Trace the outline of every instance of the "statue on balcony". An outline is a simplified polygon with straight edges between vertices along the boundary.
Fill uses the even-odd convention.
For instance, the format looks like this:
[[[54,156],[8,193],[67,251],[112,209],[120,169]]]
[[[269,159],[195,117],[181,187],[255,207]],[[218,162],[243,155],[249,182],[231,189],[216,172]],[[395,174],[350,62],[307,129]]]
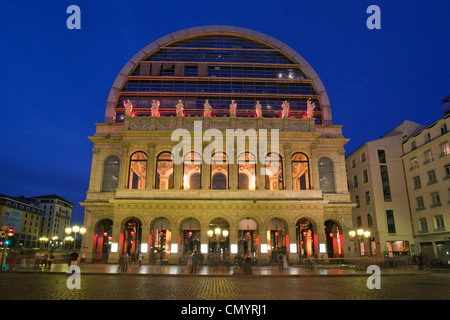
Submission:
[[[232,99],[232,101],[229,107],[230,107],[230,117],[236,117],[236,112],[237,104],[234,99],[233,101]]]
[[[211,105],[210,105],[208,100],[205,100],[204,109],[204,117],[211,117],[212,108]]]
[[[255,106],[255,117],[260,118],[262,117],[262,110],[261,105],[258,100]]]
[[[184,117],[184,106],[182,102],[182,100],[179,100],[178,104],[176,105],[176,109],[177,117]]]
[[[311,118],[315,115],[313,113],[316,106],[316,104],[312,102],[311,103],[311,99],[308,99],[307,102],[307,118]]]
[[[282,105],[282,118],[288,118],[289,116],[289,112],[290,106],[288,102],[289,101],[284,101]]]
[[[154,117],[158,117],[160,116],[159,111],[160,101],[158,100],[153,100],[152,103],[151,112],[151,116]]]
[[[133,107],[131,101],[129,99],[125,102],[124,100],[123,104],[124,102],[125,112],[125,116],[132,116],[134,115],[132,111]]]

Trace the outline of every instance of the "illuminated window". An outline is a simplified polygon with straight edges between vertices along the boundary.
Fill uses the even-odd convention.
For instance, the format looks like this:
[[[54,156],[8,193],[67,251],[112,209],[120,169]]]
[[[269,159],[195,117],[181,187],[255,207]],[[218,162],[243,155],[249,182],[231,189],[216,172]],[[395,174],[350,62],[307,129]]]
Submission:
[[[336,192],[335,185],[334,168],[334,164],[332,160],[326,157],[324,157],[319,159],[318,163],[319,171],[319,176],[320,188],[326,193],[334,193]]]
[[[172,156],[170,152],[163,152],[158,155],[157,160],[156,168],[155,187],[157,189],[173,189],[173,163]]]
[[[238,160],[238,190],[256,190],[256,160],[254,155],[248,152],[246,152],[239,155]]]
[[[202,164],[201,156],[195,152],[191,152],[185,156],[184,162],[183,187],[186,190],[190,190],[201,189],[201,162]]]
[[[445,156],[449,154],[450,154],[450,146],[448,141],[446,141],[440,144],[441,151],[440,156],[441,157]]]
[[[129,178],[128,189],[145,189],[146,174],[147,166],[147,155],[143,152],[136,152],[130,157]]]
[[[211,163],[211,190],[228,190],[228,166],[227,157],[225,153],[216,153],[212,156]]]
[[[105,159],[103,168],[102,191],[103,192],[111,192],[115,190],[118,186],[119,171],[120,167],[120,162],[119,157],[115,156],[109,156],[109,157]]]
[[[283,179],[283,170],[282,159],[280,155],[272,153],[269,153],[265,160],[266,175],[265,178],[265,189],[270,190],[284,190]]]
[[[301,153],[295,153],[291,158],[293,177],[293,190],[310,190],[309,167],[309,163],[308,158],[305,154]]]

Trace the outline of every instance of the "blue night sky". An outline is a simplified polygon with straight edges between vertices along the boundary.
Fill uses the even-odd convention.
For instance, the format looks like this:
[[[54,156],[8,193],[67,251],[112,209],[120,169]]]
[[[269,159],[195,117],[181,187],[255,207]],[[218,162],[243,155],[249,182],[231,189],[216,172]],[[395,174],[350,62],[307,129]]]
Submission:
[[[0,176],[0,192],[8,195],[28,197],[47,194],[57,194],[74,203],[74,221],[81,224],[83,220],[83,208],[78,204],[85,200],[89,182],[93,146],[88,137],[95,133],[95,123],[103,123],[108,93],[117,75],[129,59],[148,44],[163,36],[182,29],[204,25],[225,25],[238,26],[258,31],[273,37],[290,46],[308,61],[322,80],[329,95],[334,124],[343,125],[344,136],[351,140],[345,147],[347,154],[353,151],[366,141],[376,139],[404,121],[409,120],[428,125],[442,117],[441,97],[450,92],[450,0],[421,1],[411,0],[384,1],[378,0],[322,0],[306,1],[300,0],[256,1],[242,0],[176,1],[172,0],[132,1],[88,1],[82,0],[60,1],[18,1],[2,1],[0,27],[2,48],[0,52],[2,101]],[[81,8],[81,30],[70,30],[66,27],[67,7],[74,4]],[[373,3],[381,8],[381,30],[370,30],[366,27],[367,9]]]

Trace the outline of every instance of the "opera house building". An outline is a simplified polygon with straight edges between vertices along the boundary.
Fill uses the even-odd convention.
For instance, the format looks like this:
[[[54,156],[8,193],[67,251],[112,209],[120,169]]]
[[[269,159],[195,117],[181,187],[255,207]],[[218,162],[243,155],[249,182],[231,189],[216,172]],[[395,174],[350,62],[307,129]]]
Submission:
[[[183,264],[188,254],[195,251],[203,253],[206,263],[231,261],[237,253],[250,254],[258,264],[268,264],[279,250],[287,255],[290,263],[294,264],[305,258],[355,258],[355,247],[348,233],[352,226],[352,204],[347,185],[344,145],[349,141],[342,136],[342,126],[333,124],[329,98],[322,82],[311,66],[295,51],[287,45],[267,35],[249,29],[227,26],[203,26],[177,31],[152,42],[128,61],[115,79],[108,97],[104,122],[96,124],[95,133],[89,137],[94,146],[89,187],[84,203],[86,233],[83,237],[83,246],[89,261],[104,261],[117,264],[120,255],[142,253],[145,263]]]

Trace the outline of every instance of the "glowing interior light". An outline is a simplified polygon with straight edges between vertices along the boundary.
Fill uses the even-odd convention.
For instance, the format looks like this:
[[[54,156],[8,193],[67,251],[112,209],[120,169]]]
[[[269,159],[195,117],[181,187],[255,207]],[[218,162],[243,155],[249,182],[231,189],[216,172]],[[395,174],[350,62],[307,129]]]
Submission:
[[[261,253],[268,253],[268,248],[267,244],[261,244]]]
[[[184,175],[184,180],[183,178],[184,182],[184,189],[186,190],[190,189],[190,186],[189,181],[187,175]]]
[[[250,178],[249,189],[250,190],[255,190],[255,186],[256,182],[255,180],[255,176],[253,176]]]

